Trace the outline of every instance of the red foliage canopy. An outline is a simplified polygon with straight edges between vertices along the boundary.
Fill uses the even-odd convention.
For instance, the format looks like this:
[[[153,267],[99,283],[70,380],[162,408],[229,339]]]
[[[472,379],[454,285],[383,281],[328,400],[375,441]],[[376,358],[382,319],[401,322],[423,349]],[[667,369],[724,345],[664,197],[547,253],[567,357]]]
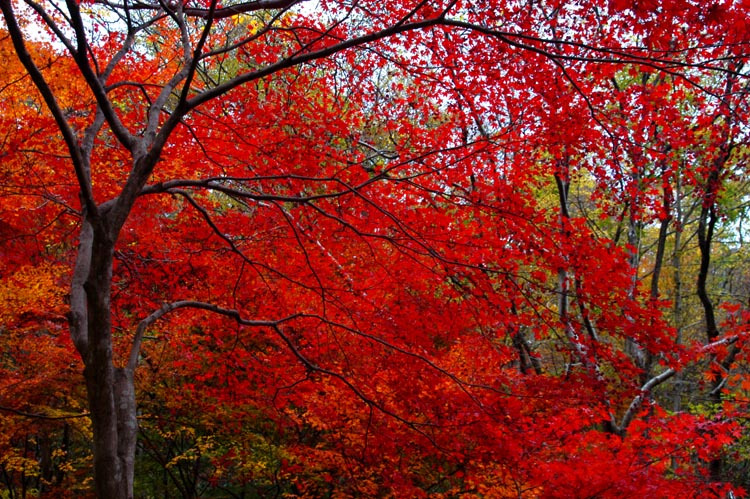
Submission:
[[[25,435],[62,431],[56,419],[88,406],[93,444],[95,491],[101,497],[133,497],[133,489],[157,490],[147,477],[156,462],[176,492],[188,497],[207,489],[306,496],[491,497],[702,497],[728,489],[727,454],[742,435],[744,342],[747,329],[745,304],[721,308],[706,287],[724,195],[747,172],[747,4],[682,2],[322,1],[313,8],[283,0],[240,2],[26,2],[27,20],[10,0],[1,0],[6,26],[0,49],[10,63],[0,82],[2,151],[0,171],[2,363],[3,467],[10,490],[34,468],[42,491],[69,486],[71,460],[45,464],[41,451],[18,450]],[[678,283],[659,281],[667,244],[676,256],[688,222],[696,236],[696,302],[705,331],[688,336]],[[693,389],[712,404],[682,407],[667,380],[694,378],[708,358],[710,379]],[[140,427],[141,460],[135,459],[136,416]],[[83,367],[85,387],[72,372]],[[694,217],[681,215],[692,201]],[[47,420],[29,425],[29,415]]]

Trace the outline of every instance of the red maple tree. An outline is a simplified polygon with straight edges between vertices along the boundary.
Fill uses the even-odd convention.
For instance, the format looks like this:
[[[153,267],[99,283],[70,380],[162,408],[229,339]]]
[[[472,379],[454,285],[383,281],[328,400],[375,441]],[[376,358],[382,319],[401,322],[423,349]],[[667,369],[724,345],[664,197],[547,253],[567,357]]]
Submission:
[[[742,452],[747,314],[741,293],[720,298],[710,277],[723,251],[737,251],[717,235],[740,216],[747,151],[747,5],[726,1],[707,9],[695,2],[624,2],[321,1],[312,8],[293,0],[150,2],[0,0],[5,24],[1,49],[11,63],[2,78],[2,224],[3,412],[2,468],[8,489],[60,491],[74,482],[68,422],[93,443],[93,487],[97,497],[118,498],[140,494],[213,495],[567,497],[699,497],[742,489],[727,456]],[[92,428],[69,416],[85,405]]]

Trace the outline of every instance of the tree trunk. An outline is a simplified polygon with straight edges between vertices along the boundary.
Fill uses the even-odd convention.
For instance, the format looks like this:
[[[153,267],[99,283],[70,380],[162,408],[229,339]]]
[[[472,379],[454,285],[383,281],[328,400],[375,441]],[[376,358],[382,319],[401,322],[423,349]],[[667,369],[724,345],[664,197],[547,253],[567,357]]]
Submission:
[[[72,310],[71,327],[80,329],[74,332],[74,339],[84,361],[84,372],[93,431],[94,485],[97,497],[109,499],[131,499],[133,495],[134,459],[137,428],[133,369],[115,367],[113,362],[112,333],[110,303],[114,241],[103,220],[91,221],[86,219],[81,234],[78,258],[71,296],[71,306],[80,308]]]
[[[134,372],[127,368],[115,368],[115,400],[118,423],[118,456],[123,470],[122,483],[123,489],[128,492],[124,497],[133,498],[134,466],[137,437],[137,428],[136,405],[134,381]]]

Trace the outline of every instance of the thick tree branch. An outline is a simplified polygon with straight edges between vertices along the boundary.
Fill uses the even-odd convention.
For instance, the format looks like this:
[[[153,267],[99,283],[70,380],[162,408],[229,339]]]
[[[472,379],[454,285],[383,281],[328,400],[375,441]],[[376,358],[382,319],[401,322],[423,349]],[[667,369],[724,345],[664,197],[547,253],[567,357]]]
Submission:
[[[641,387],[640,392],[633,400],[624,414],[619,425],[615,425],[615,432],[622,435],[630,424],[645,400],[649,395],[651,390],[676,374],[678,372],[673,368],[669,368],[660,374],[652,378]]]
[[[87,295],[84,286],[89,276],[93,244],[94,230],[88,218],[84,217],[81,223],[77,255],[71,284],[69,321],[71,337],[77,350],[83,359],[87,359],[89,346],[88,333],[88,314]]]

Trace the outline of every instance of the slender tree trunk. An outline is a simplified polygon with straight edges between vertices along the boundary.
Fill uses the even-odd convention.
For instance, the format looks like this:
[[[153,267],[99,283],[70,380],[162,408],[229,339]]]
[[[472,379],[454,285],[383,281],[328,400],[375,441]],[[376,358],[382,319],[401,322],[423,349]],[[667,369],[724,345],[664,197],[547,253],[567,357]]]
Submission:
[[[681,177],[679,172],[675,181],[675,197],[674,201],[675,215],[677,222],[675,227],[674,246],[672,256],[673,278],[673,287],[672,311],[673,323],[676,329],[676,333],[675,344],[682,344],[682,329],[683,325],[682,308],[682,282],[681,261],[682,229],[687,221],[683,219],[682,206]],[[682,387],[682,382],[683,376],[681,371],[676,374],[674,379],[673,404],[673,411],[676,413],[681,411]]]
[[[707,279],[709,272],[711,256],[711,248],[715,226],[717,218],[713,200],[705,201],[699,218],[698,235],[700,254],[700,263],[699,272],[697,280],[697,293],[703,307],[706,332],[707,343],[711,343],[719,336],[719,332],[715,317],[714,308],[707,291]]]
[[[590,357],[588,346],[581,338],[574,325],[570,310],[570,297],[572,293],[571,286],[571,276],[566,266],[561,266],[558,270],[558,315],[567,337],[579,362],[592,374],[598,370],[598,366]],[[570,216],[568,198],[570,183],[570,173],[568,157],[559,162],[559,169],[554,176],[558,192],[560,233],[567,238],[570,234],[569,222]]]
[[[720,335],[715,315],[715,309],[707,290],[707,280],[711,265],[711,248],[718,220],[717,205],[723,168],[731,153],[731,145],[726,145],[722,150],[720,156],[716,158],[704,186],[703,202],[698,225],[698,239],[700,254],[700,263],[697,281],[697,293],[703,307],[707,344],[715,341]],[[738,350],[734,344],[724,359],[715,359],[723,369],[717,376],[709,393],[709,398],[717,407],[722,402],[721,391],[728,377],[724,374],[730,369]],[[715,481],[721,481],[722,477],[723,461],[720,456],[711,460],[709,467],[711,479]]]
[[[659,289],[659,281],[664,260],[669,226],[672,220],[671,211],[672,196],[671,192],[668,188],[664,188],[662,201],[665,214],[664,218],[660,221],[660,225],[657,243],[657,249],[655,257],[650,289],[650,300],[654,302],[659,299],[660,294]],[[651,352],[645,349],[641,349],[642,366],[643,372],[641,376],[641,385],[646,384],[651,377],[651,373],[653,365],[653,358]]]
[[[628,223],[627,238],[629,249],[629,254],[628,263],[632,270],[632,278],[629,293],[629,298],[635,300],[635,294],[638,284],[638,270],[640,259],[640,223],[636,213],[638,201],[637,196],[632,196],[630,201]],[[650,360],[648,353],[633,337],[625,337],[625,351],[634,361],[637,366],[642,369],[644,374],[641,381],[645,382],[649,378]],[[638,172],[633,175],[632,179],[638,186],[638,190],[641,191],[641,174]],[[626,316],[625,320],[632,322],[632,317]]]

